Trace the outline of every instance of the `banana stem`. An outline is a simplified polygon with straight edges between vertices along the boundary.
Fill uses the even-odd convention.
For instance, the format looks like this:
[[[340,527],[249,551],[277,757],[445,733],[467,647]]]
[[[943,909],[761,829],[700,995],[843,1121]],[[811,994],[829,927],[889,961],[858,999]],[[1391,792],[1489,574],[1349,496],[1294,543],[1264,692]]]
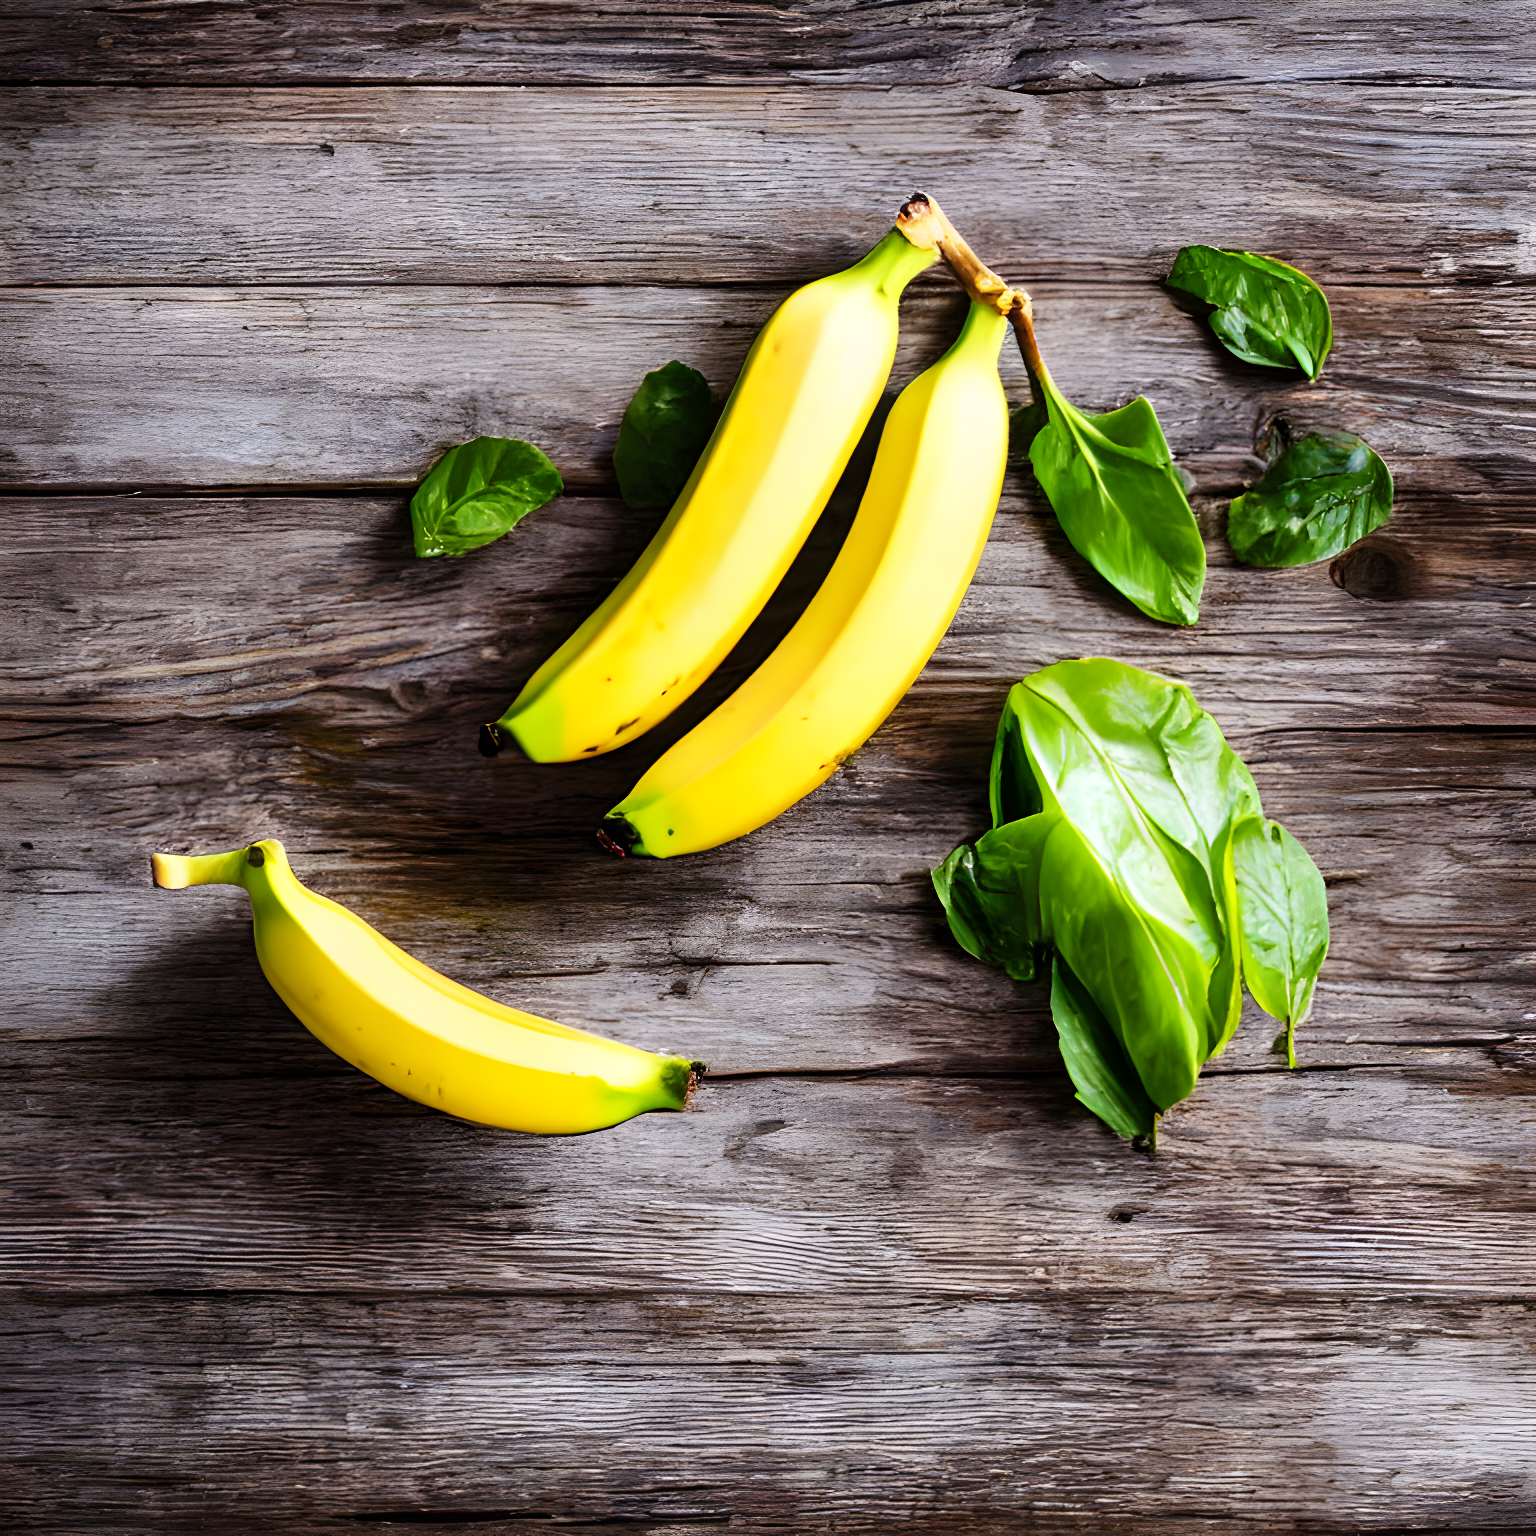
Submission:
[[[219,884],[245,885],[244,872],[251,862],[249,849],[242,847],[225,853],[196,856],[181,856],[156,853],[152,855],[152,868],[155,885],[167,889],[179,889],[194,885]]]
[[[914,244],[938,252],[967,292],[976,302],[995,307],[999,313],[1008,314],[1023,295],[1021,290],[1015,290],[984,264],[943,213],[936,201],[922,193],[916,193],[902,206],[896,221],[897,228]]]
[[[1017,302],[1008,313],[1029,378],[1032,402],[1038,406],[1045,406],[1045,388],[1049,383],[1050,377],[1040,353],[1032,323],[1032,300],[1025,290],[1014,290]]]
[[[937,250],[972,299],[1006,314],[1014,330],[1028,374],[1033,404],[1044,407],[1049,375],[1041,357],[1032,324],[1032,301],[1026,289],[1011,287],[981,261],[934,200],[923,193],[915,193],[903,206],[897,218],[897,228],[915,244]]]

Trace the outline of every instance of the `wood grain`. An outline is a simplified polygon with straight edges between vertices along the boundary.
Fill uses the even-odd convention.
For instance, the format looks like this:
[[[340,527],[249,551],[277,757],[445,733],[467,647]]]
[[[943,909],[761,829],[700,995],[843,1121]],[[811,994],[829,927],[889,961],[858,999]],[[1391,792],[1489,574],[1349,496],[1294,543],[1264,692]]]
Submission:
[[[414,80],[540,83],[699,84],[763,77],[897,84],[963,80],[1030,92],[1099,91],[1170,81],[1299,79],[1527,86],[1536,78],[1530,35],[1516,12],[1458,0],[1395,0],[1363,10],[1342,0],[1318,0],[1303,13],[1273,7],[1195,0],[1177,7],[1065,0],[1014,5],[980,0],[959,7],[928,0],[814,0],[768,6],[742,0],[628,6],[608,0],[580,7],[513,0],[414,0],[383,6],[356,0],[169,7],[111,0],[10,0],[0,24],[0,54],[12,79],[199,82]]]
[[[0,518],[0,1524],[63,1536],[323,1536],[376,1529],[975,1536],[1343,1536],[1363,1530],[1526,1530],[1536,1521],[1536,1236],[1536,827],[1531,133],[1536,54],[1519,8],[1086,4],[567,5],[445,0],[187,5],[13,0],[0,19],[7,93],[0,133]],[[625,752],[570,768],[477,756],[473,732],[610,587],[655,526],[615,502],[608,459],[619,415],[643,372],[677,355],[726,390],[756,329],[785,291],[859,255],[917,184],[943,197],[987,256],[1035,289],[1044,349],[1068,397],[1095,411],[1148,392],[1196,489],[1212,565],[1200,626],[1177,632],[1134,614],[1069,549],[1026,477],[1012,476],[981,571],[948,639],[886,727],[825,787],[761,833],[696,859],[620,863],[596,853],[590,830],[652,757],[767,653],[831,561],[858,490],[846,484],[771,609],[689,708]],[[952,944],[927,870],[983,823],[989,738],[1007,685],[1060,655],[1107,653],[1189,680],[1328,877],[1334,941],[1293,1073],[1268,1050],[1276,1027],[1254,1011],[1148,1155],[1116,1139],[1071,1098],[1040,985],[1011,983]],[[447,973],[510,1002],[713,1064],[693,1109],[582,1138],[540,1140],[456,1123],[397,1097],[327,1053],[282,1006],[258,969],[240,892],[151,888],[150,850],[205,851],[279,834],[306,879]],[[1222,515],[1274,417],[1365,434],[1398,478],[1393,521],[1333,566],[1247,571],[1225,551]],[[1328,283],[1340,342],[1319,386],[1234,363],[1157,285],[1175,246],[1194,239],[1273,250]],[[501,543],[455,563],[411,557],[403,495],[444,447],[482,431],[532,437],[555,455],[571,490]],[[933,275],[906,302],[898,385],[937,354],[959,319],[955,293]],[[788,185],[800,201],[794,229],[771,227]]]
[[[574,489],[611,486],[611,454],[620,416],[645,372],[676,356],[700,369],[722,396],[783,290],[456,287],[258,290],[232,288],[12,289],[0,303],[0,322],[13,365],[0,379],[0,482],[21,488],[414,485],[445,448],[481,433],[528,438],[546,449]],[[1335,288],[1336,347],[1319,384],[1237,362],[1152,282],[1098,286],[1036,285],[1040,341],[1060,388],[1081,408],[1101,411],[1144,392],[1155,401],[1171,447],[1208,491],[1233,491],[1258,468],[1253,445],[1277,413],[1301,430],[1341,428],[1364,435],[1406,483],[1437,459],[1446,485],[1466,495],[1528,478],[1536,426],[1536,290],[1526,287]],[[893,386],[899,387],[940,354],[956,332],[965,300],[938,276],[907,301]],[[1002,356],[1013,399],[1025,398],[1022,366],[1010,346]]]
[[[30,1299],[10,1382],[18,1415],[9,1509],[55,1528],[174,1529],[238,1504],[246,1521],[379,1521],[395,1510],[543,1518],[802,1530],[1019,1529],[1037,1508],[1095,1530],[1094,1509],[1133,1510],[1145,1521],[1307,1521],[1309,1528],[1500,1526],[1530,1503],[1532,1200],[1531,1087],[1478,1096],[1475,1073],[1405,1062],[1392,1072],[1225,1079],[1205,1084],[1155,1158],[1127,1154],[1048,1082],[750,1082],[709,1089],[695,1114],[648,1117],[602,1136],[548,1142],[459,1125],[396,1099],[362,1078],[53,1082],[6,1077],[30,1111],[6,1121],[8,1183],[30,1213],[9,1266]],[[84,1113],[100,1131],[89,1148],[60,1140]]]
[[[980,251],[1013,281],[1161,278],[1181,244],[1204,242],[1267,251],[1299,265],[1323,282],[1517,281],[1536,272],[1536,202],[1527,173],[1536,102],[1528,92],[1288,83],[1030,97],[973,88],[739,86],[699,92],[611,89],[15,90],[0,139],[0,192],[8,211],[0,242],[0,276],[10,283],[491,282],[513,284],[795,283],[853,260],[888,228],[899,202],[919,186],[940,197]]]

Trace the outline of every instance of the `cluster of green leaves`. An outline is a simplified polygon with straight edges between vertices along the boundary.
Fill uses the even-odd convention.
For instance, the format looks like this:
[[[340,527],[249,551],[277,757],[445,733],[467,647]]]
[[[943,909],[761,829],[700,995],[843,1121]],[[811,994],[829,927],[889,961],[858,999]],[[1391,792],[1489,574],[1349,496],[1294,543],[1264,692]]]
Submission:
[[[1272,258],[1244,251],[1194,245],[1181,248],[1166,279],[1167,285],[1205,309],[1211,330],[1235,356],[1254,364],[1299,369],[1316,380],[1333,343],[1332,321],[1327,299],[1320,287],[1304,273]]]
[[[717,413],[704,375],[675,359],[647,375],[623,415],[613,460],[622,498],[632,508],[670,507],[685,485],[712,432]]]
[[[1387,465],[1360,437],[1345,433],[1311,434],[1287,446],[1250,490],[1230,503],[1228,539],[1239,560],[1254,566],[1284,567],[1331,558],[1387,521],[1393,505],[1393,480]]]
[[[1252,489],[1230,505],[1229,541],[1240,562],[1261,566],[1290,566],[1332,557],[1386,521],[1392,508],[1393,481],[1385,463],[1359,438],[1347,433],[1313,434],[1286,448]],[[1213,332],[1233,354],[1254,364],[1300,369],[1315,381],[1332,347],[1333,332],[1330,308],[1322,289],[1306,274],[1271,257],[1195,244],[1180,250],[1165,281],[1204,312]]]
[[[1299,843],[1264,815],[1253,778],[1186,686],[1110,659],[1057,662],[1013,687],[1000,720],[991,770],[992,830],[959,848],[934,873],[935,887],[961,946],[1021,981],[1052,960],[1052,1013],[1078,1099],[1127,1138],[1154,1134],[1157,1115],[1192,1092],[1202,1064],[1225,1047],[1239,1021],[1243,982],[1259,1005],[1285,1024],[1292,1065],[1294,1028],[1305,1017],[1328,940],[1326,896],[1321,876]]]
[[[526,441],[482,436],[449,450],[435,464],[412,499],[410,511],[416,555],[426,557],[461,554],[502,537],[525,516],[562,492],[563,482],[554,465],[541,450]]]

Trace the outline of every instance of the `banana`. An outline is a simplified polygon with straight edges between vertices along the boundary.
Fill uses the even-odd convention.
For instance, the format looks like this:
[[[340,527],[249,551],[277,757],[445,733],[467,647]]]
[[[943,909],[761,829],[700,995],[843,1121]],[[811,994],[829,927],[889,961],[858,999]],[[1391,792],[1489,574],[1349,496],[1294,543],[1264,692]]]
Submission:
[[[660,857],[707,849],[757,829],[823,782],[879,726],[911,685],[946,631],[976,569],[998,503],[1006,460],[1009,419],[996,364],[1008,317],[993,298],[973,301],[960,336],[946,354],[901,393],[884,426],[871,476],[851,530],[824,584],[779,647],[729,699],[660,758],[606,820],[599,840],[615,851]]]
[[[776,588],[824,507],[879,399],[895,355],[899,297],[909,280],[937,259],[936,252],[894,229],[856,266],[796,290],[777,310],[756,339],[709,443],[658,533],[612,594],[538,670],[501,717],[480,729],[481,752],[495,756],[509,733],[534,762],[567,761],[616,749],[656,724],[687,698],[736,644]]]
[[[155,884],[172,889],[201,884],[239,884],[251,897],[258,959],[272,987],[307,1028],[336,1054],[402,1095],[467,1120],[541,1134],[579,1133],[610,1126],[650,1109],[683,1109],[701,1064],[648,1052],[512,1009],[449,980],[400,949],[343,906],[309,890],[293,874],[281,842],[269,839],[230,852],[197,857],[153,854]]]

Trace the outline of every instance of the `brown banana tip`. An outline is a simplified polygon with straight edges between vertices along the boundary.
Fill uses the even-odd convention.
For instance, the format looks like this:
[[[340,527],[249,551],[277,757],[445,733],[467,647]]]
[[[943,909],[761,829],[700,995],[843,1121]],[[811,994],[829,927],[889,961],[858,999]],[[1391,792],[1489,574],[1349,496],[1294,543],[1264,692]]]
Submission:
[[[623,857],[634,851],[641,838],[638,833],[624,815],[614,813],[606,817],[596,835],[599,845],[614,856]]]
[[[485,723],[480,726],[477,741],[478,749],[482,755],[489,758],[497,756],[502,749],[503,743],[500,731],[495,723]]]
[[[900,207],[896,220],[896,227],[909,242],[921,250],[941,251],[944,234],[942,223],[936,216],[936,206],[925,194],[917,193]]]

